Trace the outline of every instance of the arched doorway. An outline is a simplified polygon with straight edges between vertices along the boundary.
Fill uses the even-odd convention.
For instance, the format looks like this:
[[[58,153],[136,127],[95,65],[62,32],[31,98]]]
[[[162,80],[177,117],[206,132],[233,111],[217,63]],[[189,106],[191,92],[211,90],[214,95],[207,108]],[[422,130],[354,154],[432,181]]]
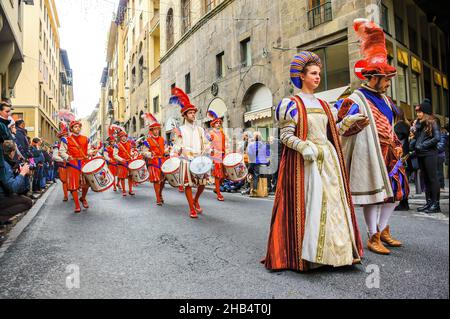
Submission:
[[[270,89],[263,84],[257,82],[248,89],[244,96],[242,104],[246,111],[244,118],[245,127],[260,131],[266,141],[268,137],[273,134],[272,130],[274,126],[273,121],[273,95]]]

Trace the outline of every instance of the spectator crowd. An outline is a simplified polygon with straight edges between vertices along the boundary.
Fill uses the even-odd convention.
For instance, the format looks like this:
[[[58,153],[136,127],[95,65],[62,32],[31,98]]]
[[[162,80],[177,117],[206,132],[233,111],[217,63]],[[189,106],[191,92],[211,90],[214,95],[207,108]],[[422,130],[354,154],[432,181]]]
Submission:
[[[52,160],[51,151],[48,146],[43,146],[43,141],[36,137],[32,139],[27,135],[26,124],[22,119],[15,121],[12,116],[13,107],[8,101],[4,100],[0,102],[0,210],[0,230],[11,222],[11,218],[30,209],[34,200],[38,199],[48,186],[56,181],[57,170]],[[0,243],[5,239],[0,233]]]

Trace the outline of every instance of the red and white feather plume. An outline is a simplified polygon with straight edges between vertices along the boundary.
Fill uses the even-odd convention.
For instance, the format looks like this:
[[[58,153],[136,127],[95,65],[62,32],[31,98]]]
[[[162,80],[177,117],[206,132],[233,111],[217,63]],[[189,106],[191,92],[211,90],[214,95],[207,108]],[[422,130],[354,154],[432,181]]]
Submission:
[[[142,115],[142,117],[144,120],[146,126],[150,128],[160,128],[161,126],[161,125],[158,121],[153,115],[154,114],[148,113],[146,113]]]
[[[354,19],[354,29],[360,41],[361,53],[366,63],[366,67],[362,71],[363,75],[366,76],[377,75],[392,76],[396,75],[396,68],[388,64],[385,35],[383,29],[373,22],[367,19],[360,19]]]
[[[76,116],[71,112],[63,109],[58,112],[58,119],[67,123],[69,123],[76,120]]]
[[[181,108],[181,113],[183,114],[191,110],[198,111],[198,109],[193,105],[192,105],[188,96],[183,90],[177,87],[175,87],[171,90],[172,95],[169,101],[169,104],[176,104],[180,106]]]

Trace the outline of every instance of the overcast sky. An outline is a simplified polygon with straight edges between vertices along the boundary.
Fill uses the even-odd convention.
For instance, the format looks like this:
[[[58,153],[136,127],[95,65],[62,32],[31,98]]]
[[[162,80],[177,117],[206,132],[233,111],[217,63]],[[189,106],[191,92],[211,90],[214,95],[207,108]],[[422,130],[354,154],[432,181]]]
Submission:
[[[60,24],[60,36],[61,48],[67,50],[70,64],[74,75],[74,99],[73,106],[76,108],[78,117],[84,117],[90,114],[99,101],[100,95],[100,83],[102,71],[106,64],[106,47],[107,35],[114,12],[116,12],[119,0],[55,0],[59,16]]]

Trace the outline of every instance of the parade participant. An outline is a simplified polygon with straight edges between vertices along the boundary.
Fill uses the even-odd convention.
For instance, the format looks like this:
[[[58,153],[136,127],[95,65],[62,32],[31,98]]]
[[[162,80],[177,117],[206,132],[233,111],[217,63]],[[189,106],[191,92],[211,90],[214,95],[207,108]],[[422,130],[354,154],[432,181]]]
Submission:
[[[67,166],[66,162],[61,156],[60,150],[61,148],[62,138],[67,138],[69,133],[68,131],[68,127],[66,123],[62,121],[59,126],[59,131],[57,135],[61,142],[56,142],[53,147],[52,159],[56,164],[58,168],[58,172],[59,178],[62,183],[63,193],[64,196],[62,201],[67,202],[68,200],[68,185]]]
[[[113,190],[117,192],[117,162],[114,158],[114,151],[115,139],[114,137],[111,133],[107,138],[107,143],[103,149],[103,156],[107,163],[109,170],[113,176],[114,177],[114,181]]]
[[[221,193],[220,187],[225,178],[223,163],[223,160],[225,156],[226,145],[226,139],[225,135],[222,130],[222,119],[218,117],[216,113],[210,110],[207,115],[213,120],[210,123],[210,127],[212,128],[209,133],[210,138],[211,142],[211,156],[213,160],[214,164],[212,175],[215,179],[215,190],[217,197],[218,201],[224,201],[224,197]]]
[[[295,86],[301,90],[299,94],[281,101],[276,110],[276,117],[281,129],[281,140],[285,147],[281,160],[278,185],[276,193],[266,258],[263,262],[268,270],[287,270],[304,271],[324,265],[330,265],[336,267],[359,263],[363,253],[362,244],[351,197],[340,144],[338,128],[335,121],[337,110],[329,107],[327,103],[316,98],[313,93],[320,84],[321,64],[320,58],[312,52],[304,51],[296,55],[291,65],[291,79]],[[355,116],[350,121],[362,120],[362,116]]]
[[[138,146],[137,142],[134,138],[130,138],[129,140],[131,144],[131,156],[132,160],[145,160],[144,156],[143,156],[138,148]],[[134,187],[138,187],[139,185],[139,183],[138,183],[132,179],[132,182]]]
[[[165,182],[163,172],[162,174],[161,168],[165,160],[166,151],[164,138],[160,136],[161,125],[153,115],[149,113],[143,115],[144,118],[149,129],[149,137],[143,142],[142,153],[146,159],[148,170],[150,174],[150,182],[153,183],[156,196],[157,204],[158,206],[162,206],[164,202],[162,194]]]
[[[205,155],[209,150],[208,142],[203,129],[195,124],[196,116],[198,109],[190,103],[189,97],[179,88],[172,88],[172,96],[170,100],[170,104],[178,104],[181,108],[181,113],[185,121],[184,125],[175,131],[175,143],[173,149],[173,154],[180,157],[182,163],[180,171],[181,176],[184,182],[184,191],[189,205],[191,218],[198,218],[197,214],[201,214],[203,211],[199,203],[199,199],[205,188],[208,181],[206,178],[201,180],[193,179],[190,172],[190,166],[191,162],[195,157]],[[197,185],[197,192],[194,199],[192,192],[192,187]]]
[[[355,19],[354,28],[361,43],[361,51],[366,65],[361,72],[368,81],[342,102],[339,111],[339,118],[344,125],[348,126],[345,122],[350,115],[359,114],[367,116],[370,124],[364,128],[357,125],[347,131],[342,140],[343,149],[349,174],[351,190],[354,204],[363,206],[365,219],[368,229],[369,240],[367,245],[370,251],[380,254],[389,254],[390,252],[382,242],[392,247],[398,247],[402,245],[400,241],[393,239],[390,233],[389,220],[398,202],[407,197],[409,193],[408,180],[402,162],[402,145],[396,136],[393,129],[394,122],[398,112],[393,102],[385,95],[391,83],[391,79],[397,74],[395,67],[388,65],[384,31],[374,23],[365,19]],[[379,211],[379,225],[377,220]]]
[[[135,194],[133,191],[133,182],[132,178],[129,173],[128,166],[130,162],[134,159],[132,156],[132,143],[128,139],[127,133],[123,129],[118,133],[118,137],[120,140],[114,147],[114,158],[118,163],[117,172],[117,176],[121,185],[122,193],[123,197],[127,196],[126,192],[125,183],[125,179],[128,179],[129,195],[134,196]]]
[[[75,205],[75,213],[81,213],[80,201],[85,209],[89,208],[89,206],[86,197],[89,187],[82,174],[81,169],[88,160],[91,155],[91,148],[89,138],[80,134],[82,126],[81,122],[74,120],[69,123],[70,135],[61,139],[60,150],[60,155],[67,163],[67,169],[68,189],[72,194]],[[78,191],[81,188],[82,193],[79,199]]]

